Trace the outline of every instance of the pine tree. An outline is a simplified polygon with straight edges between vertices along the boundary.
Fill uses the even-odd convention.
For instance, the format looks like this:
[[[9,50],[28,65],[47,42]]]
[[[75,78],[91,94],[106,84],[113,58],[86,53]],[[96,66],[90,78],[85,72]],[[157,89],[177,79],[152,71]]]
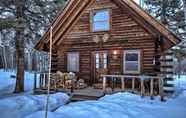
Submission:
[[[181,38],[184,39],[186,36],[186,34],[182,33],[186,30],[186,24],[185,20],[184,13],[183,1],[181,0],[145,0],[144,3],[145,1],[147,11],[153,16],[165,25],[176,34]]]
[[[16,82],[15,91],[13,92],[17,93],[25,91],[24,90],[24,37],[25,25],[24,27],[25,23],[24,21],[25,0],[15,0],[16,14],[16,22],[17,22],[15,30],[16,32],[15,41],[16,39],[16,54],[17,70]]]
[[[65,2],[65,0],[4,0],[0,2],[0,33],[4,32],[8,32],[7,35],[11,37],[4,37],[3,41],[10,40],[12,40],[9,42],[14,42],[16,51],[17,73],[16,78],[16,84],[15,91],[16,93],[24,91],[24,61],[25,63],[24,52],[25,48],[33,48],[33,47],[40,38],[43,33],[47,28],[47,27],[52,21],[58,10],[62,8]]]

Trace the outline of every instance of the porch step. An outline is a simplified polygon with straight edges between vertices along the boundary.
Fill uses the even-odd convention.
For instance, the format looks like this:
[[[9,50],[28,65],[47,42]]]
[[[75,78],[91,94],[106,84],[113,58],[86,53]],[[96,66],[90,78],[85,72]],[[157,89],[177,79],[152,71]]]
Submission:
[[[90,95],[86,94],[88,95],[84,94],[79,94],[75,93],[72,95],[70,100],[73,102],[80,101],[93,100],[97,100],[102,97],[104,96],[104,94],[97,96],[99,95]]]
[[[47,90],[45,89],[35,89],[34,92],[34,94],[38,94],[36,95],[43,94],[47,94]],[[53,90],[50,90],[50,94],[53,94],[57,92]]]

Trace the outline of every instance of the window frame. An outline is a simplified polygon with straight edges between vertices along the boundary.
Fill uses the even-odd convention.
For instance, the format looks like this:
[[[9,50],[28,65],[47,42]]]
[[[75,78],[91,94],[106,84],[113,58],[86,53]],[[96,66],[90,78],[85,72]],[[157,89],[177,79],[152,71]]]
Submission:
[[[80,53],[78,52],[67,52],[67,72],[80,72]],[[77,66],[79,66],[75,69],[78,69],[74,71],[70,70],[69,59],[69,55],[71,54],[77,54],[78,56],[77,55],[78,59],[77,62],[78,62]]]
[[[122,53],[124,53],[123,56],[123,73],[126,74],[140,74],[141,72],[141,50],[126,50]],[[127,63],[126,58],[126,54],[138,54],[138,69],[139,70],[135,71],[126,70],[126,61]]]
[[[104,8],[100,9],[95,9],[91,11],[90,16],[90,31],[95,32],[99,32],[104,31],[102,32],[106,31],[110,31],[111,29],[111,10],[108,8]],[[108,29],[103,29],[95,30],[94,25],[94,15],[97,11],[98,13],[100,11],[108,11],[109,17],[108,22],[109,26]],[[105,21],[101,21],[99,22],[103,22]]]

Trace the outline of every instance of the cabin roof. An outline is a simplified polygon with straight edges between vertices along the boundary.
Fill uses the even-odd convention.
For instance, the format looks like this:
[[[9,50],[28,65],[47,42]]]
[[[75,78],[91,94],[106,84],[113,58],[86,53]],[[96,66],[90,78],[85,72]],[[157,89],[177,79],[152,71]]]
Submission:
[[[64,35],[71,30],[71,29],[81,16],[82,15],[84,10],[94,3],[97,0],[68,0],[68,1],[65,7],[61,10],[56,18],[52,23],[53,24],[49,25],[53,27],[53,43],[54,45],[58,45],[62,42],[63,38]],[[129,15],[134,18],[138,20],[138,23],[141,23],[144,27],[145,28],[154,35],[163,36],[165,39],[170,41],[172,45],[171,45],[167,47],[168,49],[182,41],[174,34],[174,33],[167,29],[164,25],[159,22],[154,18],[150,15],[132,0],[110,0],[113,1],[115,3],[122,9],[122,8],[129,11]],[[35,48],[38,50],[43,50],[44,46],[49,43],[49,29],[48,29],[45,34],[44,34],[36,45]]]

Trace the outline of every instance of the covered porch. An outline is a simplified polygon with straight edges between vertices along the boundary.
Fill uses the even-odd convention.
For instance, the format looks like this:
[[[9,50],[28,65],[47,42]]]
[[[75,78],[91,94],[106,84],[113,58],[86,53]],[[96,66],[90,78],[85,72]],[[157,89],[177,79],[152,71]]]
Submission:
[[[99,83],[101,87],[95,87],[93,84],[92,86],[88,85],[84,85],[84,82],[80,82],[83,80],[78,80],[76,75],[74,75],[70,73],[60,77],[59,72],[56,73],[52,73],[51,78],[51,85],[50,83],[51,88],[50,93],[60,92],[64,92],[70,95],[71,97],[71,101],[92,100],[96,100],[103,96],[107,94],[113,94],[119,92],[130,92],[141,95],[142,97],[145,96],[150,96],[152,100],[156,95],[160,95],[161,96],[161,100],[163,100],[164,95],[163,90],[164,81],[163,80],[164,76],[158,76],[138,75],[134,76],[130,75],[101,75],[101,79],[102,81],[103,82]],[[47,73],[42,73],[41,75],[40,73],[40,77],[38,80],[35,78],[34,86],[34,90],[35,94],[40,94],[47,93],[47,89],[48,75]]]

